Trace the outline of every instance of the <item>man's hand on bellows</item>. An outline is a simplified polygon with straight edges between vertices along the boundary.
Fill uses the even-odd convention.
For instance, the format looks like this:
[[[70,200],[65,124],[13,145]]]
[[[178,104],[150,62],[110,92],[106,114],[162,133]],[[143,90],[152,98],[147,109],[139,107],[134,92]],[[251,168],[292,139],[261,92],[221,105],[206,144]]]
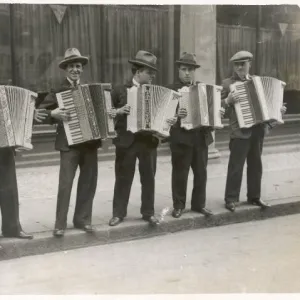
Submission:
[[[48,114],[46,113],[46,109],[35,109],[34,114],[34,120],[40,123],[44,121],[47,118]]]

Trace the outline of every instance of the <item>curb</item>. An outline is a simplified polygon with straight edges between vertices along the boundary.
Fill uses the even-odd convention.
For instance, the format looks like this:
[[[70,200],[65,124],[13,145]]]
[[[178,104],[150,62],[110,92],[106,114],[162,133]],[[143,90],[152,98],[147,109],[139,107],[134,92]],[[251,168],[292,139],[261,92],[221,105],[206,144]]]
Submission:
[[[227,225],[237,223],[259,220],[300,213],[300,195],[299,197],[285,198],[284,199],[272,200],[272,207],[262,211],[260,208],[242,204],[236,209],[235,213],[228,212],[223,206],[216,210],[214,216],[207,218],[196,213],[190,212],[186,213],[179,219],[175,219],[168,215],[162,223],[157,227],[149,227],[149,225],[139,219],[131,220],[127,220],[116,227],[109,227],[108,224],[95,226],[96,230],[92,235],[78,230],[72,229],[67,230],[66,235],[62,238],[54,238],[51,231],[36,233],[34,240],[5,239],[1,240],[0,261],[32,255],[37,255],[54,252],[63,251],[85,247],[114,243],[152,237],[161,235],[170,234],[181,231]]]

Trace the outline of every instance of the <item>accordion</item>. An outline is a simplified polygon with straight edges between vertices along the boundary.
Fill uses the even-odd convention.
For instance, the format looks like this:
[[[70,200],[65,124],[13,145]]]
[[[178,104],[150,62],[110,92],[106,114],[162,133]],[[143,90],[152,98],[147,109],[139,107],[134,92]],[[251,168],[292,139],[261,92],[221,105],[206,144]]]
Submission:
[[[33,148],[31,141],[32,133],[33,121],[35,106],[35,101],[37,94],[31,91],[19,87],[11,86],[0,86],[0,147],[16,147],[17,150],[29,150]]]
[[[134,86],[127,90],[127,103],[131,108],[130,113],[127,117],[127,130],[128,130],[134,133],[140,131],[148,131],[153,133],[157,138],[165,138],[169,136],[170,126],[166,121],[166,120],[175,116],[180,94],[170,89],[161,86],[146,84],[139,87]]]
[[[80,85],[75,89],[65,91],[56,94],[59,108],[63,108],[69,111],[70,115],[70,119],[67,121],[63,121],[63,123],[69,145],[73,145],[82,143],[93,140],[113,138],[115,137],[114,123],[107,113],[112,106],[110,90],[111,92],[111,84],[97,83],[96,84]]]
[[[222,87],[215,85],[210,85],[203,83],[199,83],[188,87],[184,87],[178,91],[183,95],[179,101],[179,107],[187,109],[187,117],[181,119],[181,127],[188,130],[201,127],[211,127],[216,129],[223,128],[220,111],[221,109],[221,95]]]
[[[282,118],[281,109],[283,102],[283,94],[285,85],[285,82],[269,77],[265,77],[253,76],[251,80],[243,82],[236,82],[230,86],[230,91],[235,91],[239,101],[234,104],[238,122],[240,128],[249,128],[256,124],[266,122],[271,122],[280,124],[284,123]]]

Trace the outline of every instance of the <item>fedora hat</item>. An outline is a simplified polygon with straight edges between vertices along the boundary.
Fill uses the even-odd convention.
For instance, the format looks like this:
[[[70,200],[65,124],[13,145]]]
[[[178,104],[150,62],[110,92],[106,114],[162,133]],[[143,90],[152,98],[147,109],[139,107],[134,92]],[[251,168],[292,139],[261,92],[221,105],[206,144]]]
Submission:
[[[135,65],[148,67],[157,71],[157,57],[153,54],[149,52],[143,50],[139,50],[141,51],[138,51],[135,57],[135,58],[129,60],[128,62]]]
[[[238,52],[231,57],[230,62],[239,62],[250,61],[254,58],[253,57],[252,53],[251,53],[247,51],[240,51]]]
[[[76,62],[77,61],[82,63],[82,65],[86,65],[87,64],[89,60],[88,57],[82,56],[77,48],[70,48],[65,51],[65,55],[63,60],[59,63],[59,68],[64,69],[65,69],[66,65],[72,62]]]
[[[196,55],[191,53],[183,52],[179,60],[178,59],[175,63],[179,65],[185,65],[192,66],[196,68],[199,68],[200,66],[196,61]]]

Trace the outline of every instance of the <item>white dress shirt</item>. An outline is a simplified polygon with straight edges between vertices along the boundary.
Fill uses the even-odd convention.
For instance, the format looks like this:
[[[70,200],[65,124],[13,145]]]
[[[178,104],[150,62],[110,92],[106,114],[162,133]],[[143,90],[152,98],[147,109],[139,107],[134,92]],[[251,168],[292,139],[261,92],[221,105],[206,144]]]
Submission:
[[[74,82],[75,81],[71,80],[68,76],[67,79],[70,83],[73,88],[75,85],[74,86]],[[80,80],[79,78],[76,82],[76,85],[79,85],[80,84]]]

